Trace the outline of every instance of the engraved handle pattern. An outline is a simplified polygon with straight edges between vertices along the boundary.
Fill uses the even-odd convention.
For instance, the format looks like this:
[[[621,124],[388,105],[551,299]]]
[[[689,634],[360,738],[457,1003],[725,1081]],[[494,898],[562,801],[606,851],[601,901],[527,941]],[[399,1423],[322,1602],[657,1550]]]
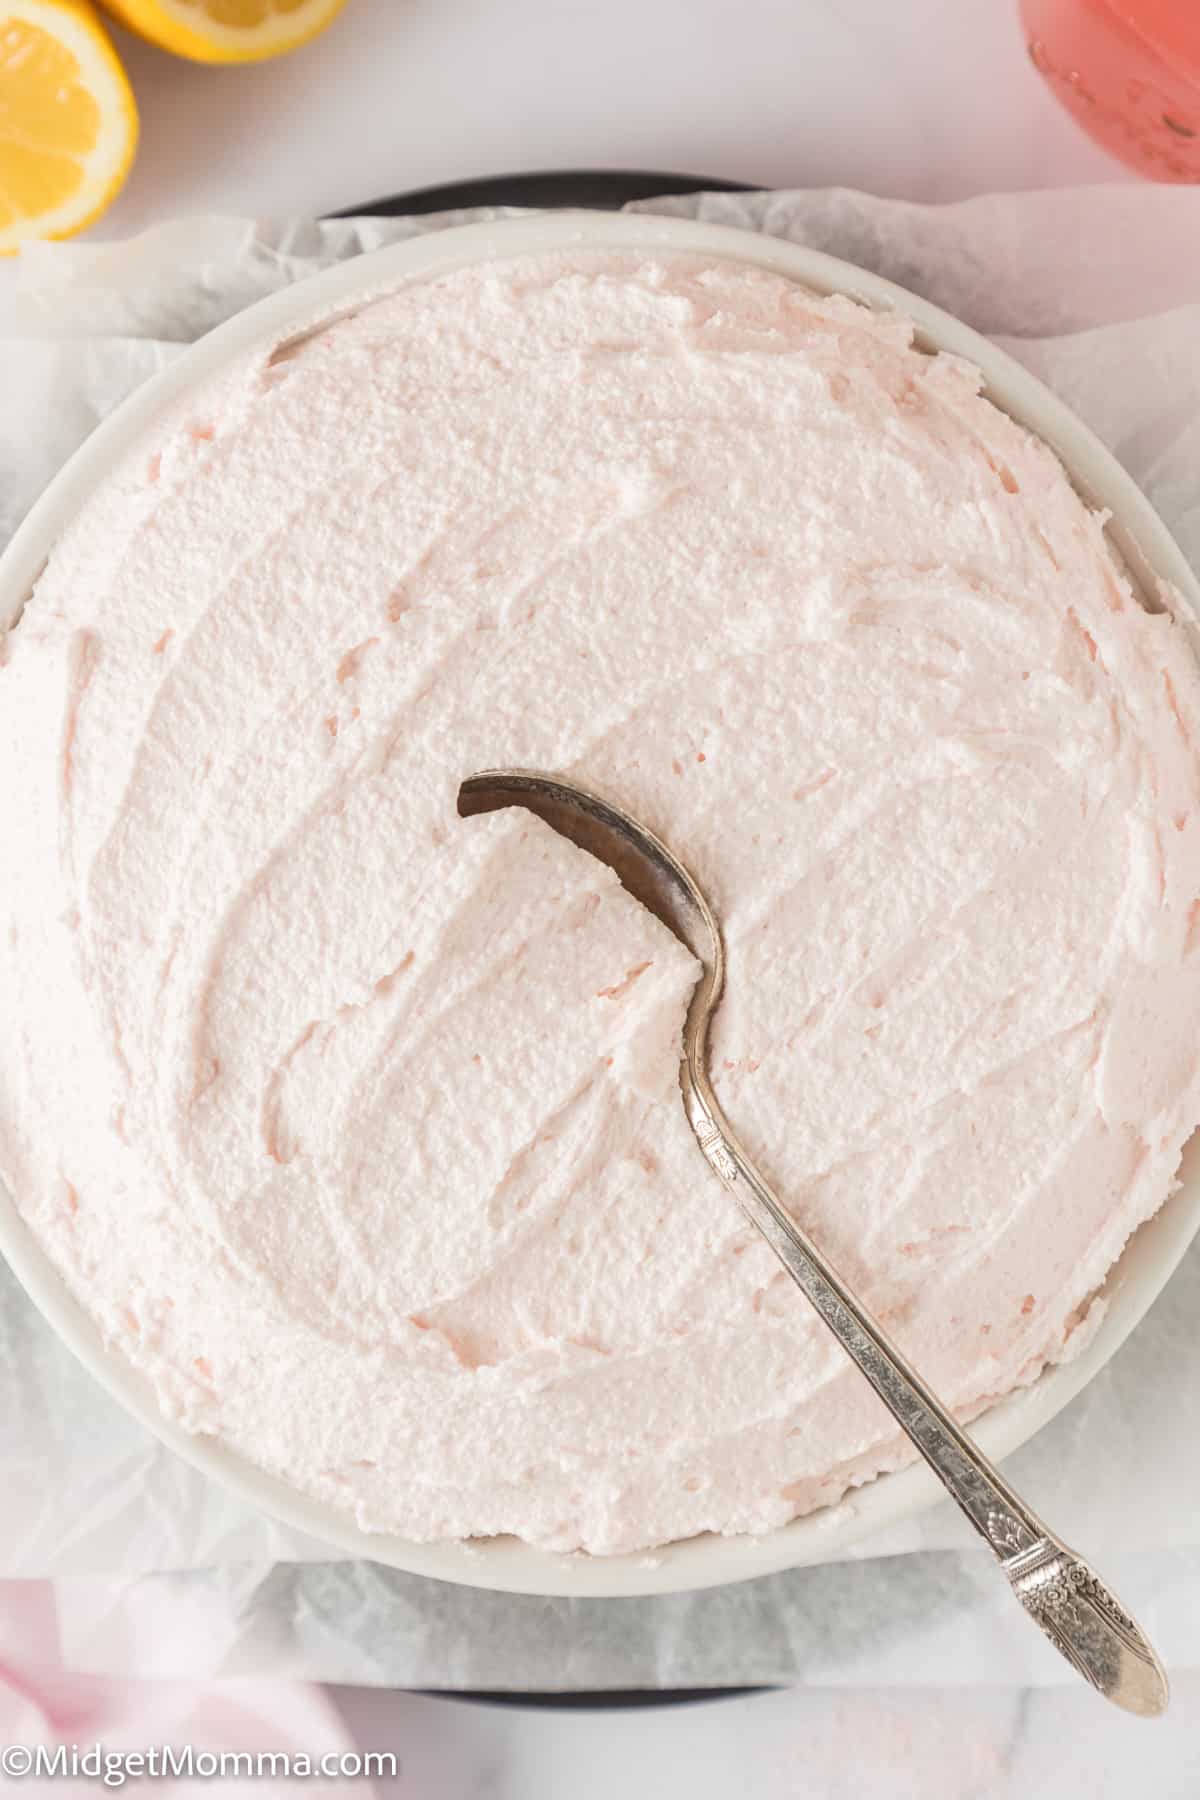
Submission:
[[[1102,1694],[1128,1710],[1148,1716],[1161,1712],[1168,1702],[1167,1679],[1147,1638],[1091,1569],[1045,1527],[932,1393],[785,1209],[742,1149],[713,1094],[704,1069],[702,1037],[690,1046],[681,1072],[685,1107],[698,1143],[713,1171],[720,1177],[970,1521],[998,1557],[1018,1599],[1058,1651]]]
[[[1016,1597],[1060,1654],[1094,1687],[1127,1710],[1143,1716],[1156,1716],[1165,1710],[1170,1695],[1166,1676],[1153,1649],[1138,1625],[1086,1562],[1051,1535],[1003,1563]]]
[[[686,1065],[685,1104],[692,1127],[706,1159],[774,1249],[782,1263],[949,1490],[975,1528],[1001,1556],[1028,1547],[1045,1535],[1045,1526],[1025,1506],[943,1407],[786,1211],[759,1174],[729,1128],[703,1074]]]

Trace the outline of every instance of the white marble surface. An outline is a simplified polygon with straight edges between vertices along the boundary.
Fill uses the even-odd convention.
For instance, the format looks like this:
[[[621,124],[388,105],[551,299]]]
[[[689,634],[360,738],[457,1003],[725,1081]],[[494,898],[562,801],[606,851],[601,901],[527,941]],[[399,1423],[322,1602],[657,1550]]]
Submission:
[[[591,1713],[536,1712],[409,1695],[333,1691],[360,1747],[396,1753],[398,1776],[378,1789],[392,1800],[652,1800],[922,1800],[1193,1800],[1200,1791],[1200,1674],[1178,1680],[1173,1710],[1155,1723],[1126,1718],[1086,1691],[1054,1688],[1030,1691],[997,1688],[780,1690],[670,1709]]]
[[[355,0],[325,41],[277,66],[210,72],[124,42],[143,115],[142,152],[127,190],[96,235],[122,235],[180,211],[292,212],[340,208],[410,186],[509,169],[588,165],[674,167],[770,185],[843,184],[916,200],[953,200],[973,193],[1125,178],[1122,171],[1078,133],[1029,68],[1016,22],[1016,0],[633,0]],[[486,1708],[404,1694],[342,1688],[337,1696],[363,1746],[396,1750],[402,1770],[390,1793],[435,1800],[610,1800],[613,1793],[708,1800],[746,1793],[758,1800],[967,1800],[1101,1800],[1151,1792],[1160,1800],[1193,1800],[1200,1791],[1200,1673],[1178,1674],[1173,1712],[1154,1726],[1122,1719],[1084,1691],[980,1685],[980,1658],[965,1656],[961,1688],[815,1686],[669,1711],[575,1715]]]
[[[142,113],[143,145],[132,179],[101,231],[121,235],[170,213],[218,208],[250,213],[334,210],[413,186],[506,170],[589,165],[678,169],[773,186],[840,184],[918,200],[954,199],[976,192],[1121,178],[1122,171],[1076,129],[1029,66],[1017,20],[1017,0],[647,0],[353,0],[325,38],[289,59],[256,68],[215,71],[176,61],[122,37]]]

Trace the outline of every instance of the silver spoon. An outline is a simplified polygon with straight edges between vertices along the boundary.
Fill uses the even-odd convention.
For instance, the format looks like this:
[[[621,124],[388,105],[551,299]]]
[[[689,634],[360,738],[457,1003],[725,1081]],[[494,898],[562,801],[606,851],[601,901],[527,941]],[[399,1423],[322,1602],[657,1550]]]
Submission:
[[[707,1037],[723,987],[724,959],[719,924],[694,878],[657,836],[611,802],[563,777],[522,769],[495,769],[475,774],[463,782],[457,806],[463,817],[518,804],[614,869],[629,892],[659,918],[690,950],[703,969],[686,1016],[680,1077],[685,1110],[702,1152],[719,1176],[1000,1562],[1016,1597],[1062,1655],[1106,1698],[1132,1713],[1151,1717],[1166,1710],[1168,1679],[1146,1636],[1092,1570],[1029,1509],[923,1382],[784,1207],[742,1149],[712,1090],[707,1071]]]

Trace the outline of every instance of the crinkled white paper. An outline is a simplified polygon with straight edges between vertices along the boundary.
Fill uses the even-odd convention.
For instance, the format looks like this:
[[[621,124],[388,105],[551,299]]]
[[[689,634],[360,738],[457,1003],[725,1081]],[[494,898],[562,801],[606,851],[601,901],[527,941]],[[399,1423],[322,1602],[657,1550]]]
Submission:
[[[619,1687],[783,1681],[921,1683],[1059,1681],[1066,1671],[1020,1617],[955,1511],[945,1505],[862,1545],[847,1561],[706,1593],[633,1601],[552,1601],[472,1592],[329,1557],[324,1547],[249,1512],[134,1423],[73,1363],[0,1264],[0,1577],[52,1576],[62,1584],[64,1653],[77,1667],[187,1676],[216,1670],[296,1672],[335,1680],[430,1686]],[[1097,430],[1148,492],[1194,562],[1200,565],[1200,191],[1130,186],[983,198],[947,207],[924,207],[841,191],[699,196],[643,203],[636,210],[692,215],[773,233],[841,255],[917,291],[998,340],[1052,386]],[[24,259],[19,281],[0,292],[0,545],[54,471],[118,401],[211,326],[264,295],[361,250],[482,215],[448,214],[421,219],[262,223],[221,217],[171,223],[124,244],[38,247]],[[1082,1396],[1006,1465],[1017,1485],[1124,1590],[1175,1665],[1200,1665],[1190,1626],[1200,1607],[1200,1258],[1197,1245],[1135,1336]]]

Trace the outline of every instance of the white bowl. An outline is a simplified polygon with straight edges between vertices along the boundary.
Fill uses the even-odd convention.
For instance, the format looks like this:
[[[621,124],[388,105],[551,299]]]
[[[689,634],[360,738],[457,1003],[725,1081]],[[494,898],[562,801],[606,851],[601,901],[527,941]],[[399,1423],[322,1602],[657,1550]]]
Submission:
[[[45,491],[0,561],[0,629],[16,619],[56,538],[89,494],[162,409],[242,352],[295,335],[316,318],[396,287],[481,261],[566,248],[694,253],[769,269],[818,291],[845,293],[878,310],[901,312],[915,321],[920,347],[957,352],[982,369],[989,398],[1056,450],[1086,501],[1111,512],[1110,538],[1153,607],[1156,577],[1165,577],[1200,614],[1200,588],[1174,540],[1137,487],[1093,434],[1039,382],[982,337],[912,294],[829,256],[753,233],[677,219],[559,212],[432,234],[353,260],[262,301],[209,334],[140,390],[98,429]],[[348,1554],[430,1576],[490,1589],[573,1596],[633,1596],[722,1584],[826,1558],[883,1526],[929,1507],[943,1491],[924,1465],[881,1476],[842,1504],[758,1537],[699,1536],[652,1553],[599,1558],[543,1552],[511,1538],[427,1545],[362,1531],[347,1517],[296,1492],[209,1438],[192,1436],[160,1415],[149,1383],[102,1345],[97,1329],[72,1297],[0,1186],[0,1248],[44,1316],[104,1388],[180,1455],[262,1510]],[[1003,1458],[1052,1418],[1113,1355],[1162,1289],[1200,1225],[1200,1133],[1185,1156],[1182,1184],[1154,1218],[1135,1234],[1104,1286],[1108,1308],[1093,1341],[1075,1361],[1049,1369],[1029,1388],[994,1405],[972,1429],[989,1455]]]

